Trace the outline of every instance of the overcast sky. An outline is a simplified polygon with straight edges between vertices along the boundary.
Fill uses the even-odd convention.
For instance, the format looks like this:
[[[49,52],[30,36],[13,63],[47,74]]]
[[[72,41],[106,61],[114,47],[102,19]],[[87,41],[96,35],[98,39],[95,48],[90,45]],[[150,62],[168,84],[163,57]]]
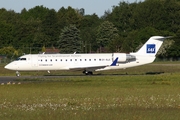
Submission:
[[[8,10],[14,10],[16,12],[21,12],[22,9],[25,8],[28,10],[29,9],[39,5],[44,5],[42,6],[47,7],[51,9],[53,8],[54,9],[57,11],[62,7],[64,6],[66,9],[69,5],[70,6],[73,8],[84,8],[85,10],[85,14],[91,14],[95,13],[99,16],[101,16],[103,15],[105,10],[112,10],[112,6],[117,6],[122,0],[0,0],[0,8],[4,8]],[[143,0],[125,0],[123,1],[131,3],[134,2],[145,1]]]

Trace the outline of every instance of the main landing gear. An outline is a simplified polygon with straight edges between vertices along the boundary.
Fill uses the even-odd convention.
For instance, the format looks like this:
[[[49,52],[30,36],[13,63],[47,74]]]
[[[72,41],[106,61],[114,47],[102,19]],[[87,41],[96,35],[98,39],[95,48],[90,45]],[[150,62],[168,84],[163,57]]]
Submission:
[[[85,70],[82,72],[86,75],[93,75],[93,73],[94,72]]]

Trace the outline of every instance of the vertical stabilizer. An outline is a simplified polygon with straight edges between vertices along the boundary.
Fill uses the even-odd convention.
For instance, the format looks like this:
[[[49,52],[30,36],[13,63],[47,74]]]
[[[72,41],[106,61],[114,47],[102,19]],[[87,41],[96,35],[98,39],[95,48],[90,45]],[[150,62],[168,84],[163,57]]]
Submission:
[[[149,39],[136,53],[136,54],[140,55],[144,55],[155,56],[160,48],[163,42],[166,38],[170,38],[168,37],[158,36],[154,36],[150,38]]]

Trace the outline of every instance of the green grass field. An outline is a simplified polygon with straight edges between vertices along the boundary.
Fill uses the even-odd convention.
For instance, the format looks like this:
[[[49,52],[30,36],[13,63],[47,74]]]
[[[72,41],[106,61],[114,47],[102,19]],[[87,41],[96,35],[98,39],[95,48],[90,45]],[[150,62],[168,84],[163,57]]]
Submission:
[[[16,120],[35,120],[50,120],[54,119],[69,120],[92,120],[96,119],[101,120],[179,120],[180,116],[180,66],[179,62],[169,62],[167,63],[155,63],[139,67],[122,70],[99,72],[95,73],[95,76],[82,76],[80,71],[75,72],[57,71],[50,73],[53,75],[66,76],[70,75],[69,77],[65,77],[46,79],[42,79],[38,78],[34,79],[22,79],[21,77],[15,82],[20,82],[23,84],[7,85],[0,85],[0,118],[3,120],[7,120],[11,119]],[[22,75],[38,76],[39,75],[49,75],[45,72],[21,72]],[[15,75],[13,71],[4,70],[1,64],[1,76],[8,75]],[[156,74],[146,75],[146,73],[155,73],[158,72],[165,72],[162,74]],[[73,78],[71,75],[76,75]]]

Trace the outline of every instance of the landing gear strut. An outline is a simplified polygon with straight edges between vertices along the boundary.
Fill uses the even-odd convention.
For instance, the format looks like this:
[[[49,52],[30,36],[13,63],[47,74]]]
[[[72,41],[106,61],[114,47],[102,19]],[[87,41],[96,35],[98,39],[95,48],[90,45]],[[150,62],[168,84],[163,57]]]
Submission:
[[[20,75],[20,74],[17,70],[16,72],[16,76],[19,77]]]
[[[93,73],[94,72],[85,70],[82,72],[86,75],[93,75]]]

